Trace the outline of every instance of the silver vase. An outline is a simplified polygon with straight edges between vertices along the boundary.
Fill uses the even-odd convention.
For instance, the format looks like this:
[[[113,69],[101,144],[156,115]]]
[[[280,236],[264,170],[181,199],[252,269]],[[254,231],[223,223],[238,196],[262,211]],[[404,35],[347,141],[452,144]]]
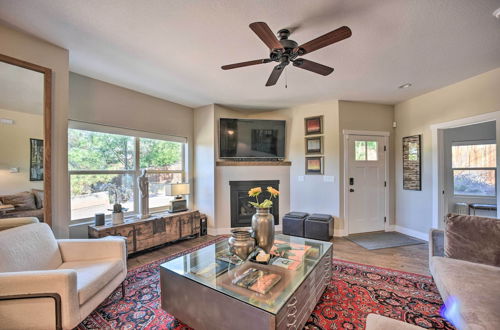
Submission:
[[[261,248],[267,253],[269,253],[274,243],[275,230],[274,225],[274,217],[270,212],[270,208],[256,208],[256,213],[252,217],[252,226],[253,236],[255,239],[257,245]]]
[[[255,248],[255,240],[251,237],[251,233],[247,230],[236,229],[231,231],[232,235],[228,240],[229,249],[230,253],[234,254],[245,261],[250,254]]]

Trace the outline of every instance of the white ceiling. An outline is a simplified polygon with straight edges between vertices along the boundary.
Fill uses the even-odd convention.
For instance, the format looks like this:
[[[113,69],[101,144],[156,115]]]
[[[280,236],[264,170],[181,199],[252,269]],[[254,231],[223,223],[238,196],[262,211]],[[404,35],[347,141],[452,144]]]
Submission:
[[[0,0],[0,20],[70,50],[70,66],[72,71],[118,85],[193,107],[213,103],[252,109],[275,108],[334,99],[351,100],[393,104],[481,73],[500,67],[500,22],[491,13],[500,6],[500,0],[278,0],[270,1],[248,0],[151,0],[147,1],[121,0],[26,0],[20,1]],[[289,66],[275,87],[264,87],[265,83],[273,67],[272,63],[226,71],[220,69],[221,65],[267,57],[268,49],[249,28],[248,24],[256,21],[266,21],[273,31],[286,27],[296,28],[290,38],[301,44],[343,25],[349,26],[354,31],[351,38],[304,56],[309,59],[335,68],[334,74],[325,77]],[[397,87],[409,81],[414,86],[403,90]],[[286,76],[289,88],[284,86]]]
[[[2,62],[0,62],[0,109],[15,111],[25,112],[33,114],[43,114],[44,92],[44,74],[27,69]]]

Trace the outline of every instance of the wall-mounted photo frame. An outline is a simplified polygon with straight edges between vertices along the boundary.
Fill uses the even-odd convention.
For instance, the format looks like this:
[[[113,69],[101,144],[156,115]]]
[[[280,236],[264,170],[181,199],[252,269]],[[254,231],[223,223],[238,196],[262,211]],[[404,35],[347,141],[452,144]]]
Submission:
[[[308,175],[312,175],[316,174],[321,175],[323,174],[324,164],[324,160],[323,156],[319,156],[315,157],[306,157],[305,160],[305,174]]]
[[[415,135],[413,136],[403,137],[402,141],[403,143],[403,189],[406,190],[422,191],[421,182],[421,164],[421,135]]]
[[[30,181],[42,181],[44,180],[43,176],[44,172],[43,165],[43,140],[30,138]]]
[[[305,135],[308,135],[323,134],[323,116],[317,116],[313,117],[309,117],[304,119],[305,123]]]
[[[321,154],[323,154],[323,136],[319,136],[315,137],[306,137],[305,140],[305,151],[306,155]]]

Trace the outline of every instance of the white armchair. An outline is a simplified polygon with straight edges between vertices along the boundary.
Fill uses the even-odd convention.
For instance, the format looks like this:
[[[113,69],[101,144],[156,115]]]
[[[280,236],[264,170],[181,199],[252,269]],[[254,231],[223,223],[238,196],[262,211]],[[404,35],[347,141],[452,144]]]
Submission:
[[[123,281],[127,274],[126,259],[127,255],[125,240],[118,237],[112,237],[95,240],[80,239],[70,240],[56,240],[49,226],[43,223],[27,225],[11,229],[0,231],[0,328],[5,329],[72,329],[84,319],[107,297],[122,283],[122,294],[124,294]]]

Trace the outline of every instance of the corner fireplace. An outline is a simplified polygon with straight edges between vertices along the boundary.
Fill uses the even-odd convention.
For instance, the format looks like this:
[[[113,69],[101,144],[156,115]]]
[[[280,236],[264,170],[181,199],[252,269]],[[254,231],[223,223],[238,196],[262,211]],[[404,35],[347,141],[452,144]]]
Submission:
[[[251,219],[255,211],[254,207],[249,204],[250,201],[254,201],[254,198],[248,196],[248,190],[255,187],[262,187],[263,193],[260,197],[264,196],[268,197],[266,190],[269,186],[279,190],[279,180],[257,180],[255,181],[230,181],[230,194],[231,216],[231,228],[240,227],[247,227],[251,226]],[[275,225],[279,225],[279,195],[275,200],[273,197],[273,205],[271,209],[275,221]]]

